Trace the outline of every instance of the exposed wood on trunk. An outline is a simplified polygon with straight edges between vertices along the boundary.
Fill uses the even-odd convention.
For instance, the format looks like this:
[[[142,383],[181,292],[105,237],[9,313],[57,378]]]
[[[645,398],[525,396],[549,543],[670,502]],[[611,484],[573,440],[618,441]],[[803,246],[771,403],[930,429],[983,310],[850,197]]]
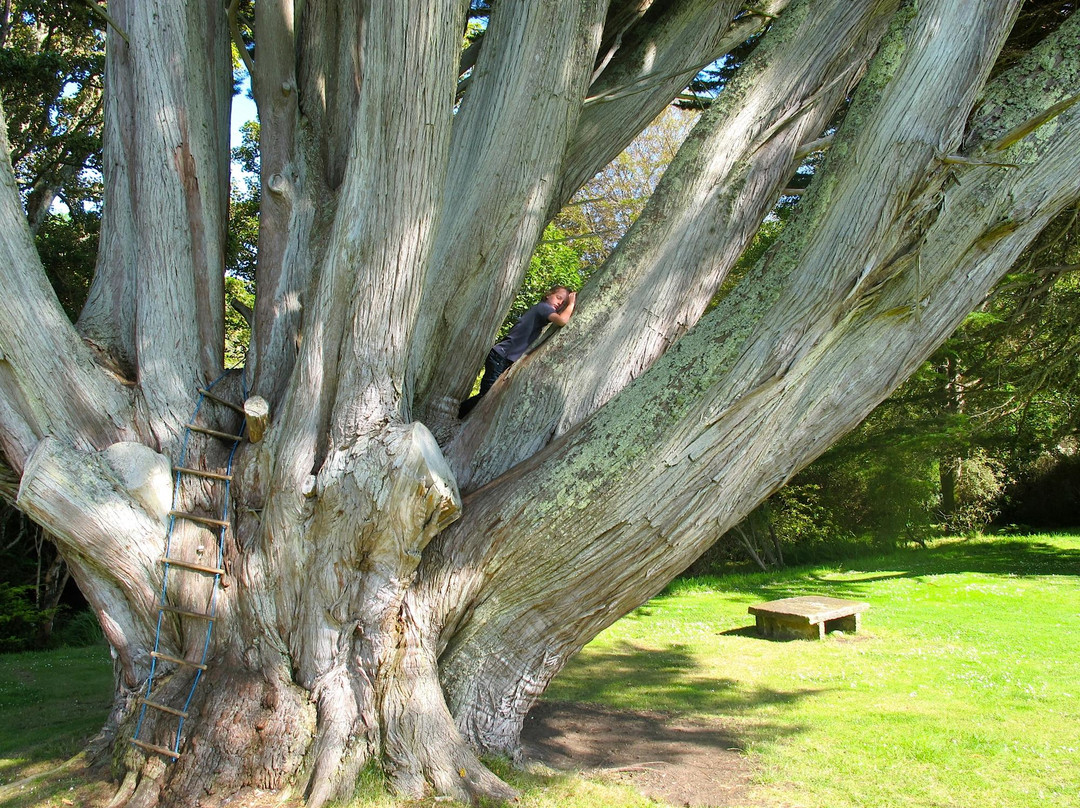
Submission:
[[[268,402],[260,396],[254,396],[247,399],[244,403],[244,410],[247,426],[247,438],[253,443],[258,443],[262,438],[269,423],[270,412]]]

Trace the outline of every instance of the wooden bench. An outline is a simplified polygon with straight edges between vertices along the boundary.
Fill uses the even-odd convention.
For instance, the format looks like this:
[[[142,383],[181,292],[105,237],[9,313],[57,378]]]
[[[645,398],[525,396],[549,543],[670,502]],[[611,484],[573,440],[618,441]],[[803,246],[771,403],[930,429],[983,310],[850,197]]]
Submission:
[[[861,613],[870,608],[868,603],[821,596],[804,596],[778,600],[750,606],[747,611],[755,616],[758,633],[767,637],[823,639],[827,632],[838,630],[853,633],[858,632]]]

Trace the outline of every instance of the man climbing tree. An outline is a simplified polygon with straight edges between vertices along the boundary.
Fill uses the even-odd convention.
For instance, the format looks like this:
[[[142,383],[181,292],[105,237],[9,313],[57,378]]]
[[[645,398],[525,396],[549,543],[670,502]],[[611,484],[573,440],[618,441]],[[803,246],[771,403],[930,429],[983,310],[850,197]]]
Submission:
[[[292,784],[314,807],[350,790],[361,765],[377,759],[401,792],[509,796],[511,790],[479,762],[478,753],[514,753],[525,713],[568,658],[599,631],[656,592],[726,529],[854,425],[948,335],[1056,212],[1080,196],[1080,22],[1066,2],[895,0],[770,0],[750,8],[727,0],[504,0],[494,6],[477,47],[461,58],[468,3],[457,1],[379,3],[261,0],[254,5],[252,79],[260,116],[261,213],[252,344],[245,367],[218,381],[214,395],[268,411],[260,441],[242,441],[230,467],[226,441],[186,429],[199,391],[222,375],[231,29],[239,28],[235,5],[112,0],[106,59],[103,222],[95,279],[77,325],[72,327],[44,278],[6,159],[0,217],[0,444],[11,474],[3,492],[54,535],[118,657],[118,697],[107,729],[123,756],[130,805],[181,804]],[[769,28],[686,141],[635,225],[581,292],[574,317],[461,422],[457,415],[549,218],[706,66]],[[712,312],[705,308],[808,150],[830,148],[782,237]],[[237,435],[241,416],[206,405],[202,427]],[[171,572],[160,612],[165,536],[188,572]],[[214,626],[209,655],[201,663],[211,592]],[[170,754],[176,710],[187,716],[179,746]],[[202,676],[189,705],[179,699]]]

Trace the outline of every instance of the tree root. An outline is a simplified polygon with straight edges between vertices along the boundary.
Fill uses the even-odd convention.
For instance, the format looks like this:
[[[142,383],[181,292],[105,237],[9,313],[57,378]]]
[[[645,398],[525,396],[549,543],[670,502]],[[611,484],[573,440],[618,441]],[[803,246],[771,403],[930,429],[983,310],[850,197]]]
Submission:
[[[128,770],[125,775],[123,780],[112,798],[105,808],[119,808],[126,805],[134,792],[138,783],[138,779],[137,772],[133,770]]]
[[[163,788],[166,771],[166,764],[160,759],[156,757],[151,757],[146,760],[138,777],[138,781],[131,796],[125,803],[125,808],[156,808]]]
[[[367,722],[361,706],[374,700],[368,683],[358,688],[344,667],[337,667],[321,680],[317,689],[319,729],[308,755],[312,771],[307,788],[306,808],[319,808],[329,800],[350,797],[360,770],[373,754],[374,744],[372,739],[373,727],[362,733],[363,743],[357,738],[364,728],[364,723],[373,723],[373,716],[367,716]]]
[[[405,641],[398,647],[396,658],[385,667],[380,679],[384,753],[387,771],[393,788],[407,798],[423,797],[429,785],[438,793],[475,805],[481,797],[508,800],[517,798],[517,792],[485,767],[462,737],[447,706],[438,678],[436,661],[433,654],[421,644],[415,630],[407,630]]]

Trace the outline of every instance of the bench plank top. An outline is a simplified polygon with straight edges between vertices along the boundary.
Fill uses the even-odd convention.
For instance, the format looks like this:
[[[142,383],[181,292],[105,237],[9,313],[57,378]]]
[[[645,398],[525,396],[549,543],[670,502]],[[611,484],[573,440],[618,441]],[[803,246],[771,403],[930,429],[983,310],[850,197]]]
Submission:
[[[748,608],[749,613],[756,616],[798,618],[812,625],[863,612],[870,608],[869,603],[821,596],[803,596],[777,600],[754,605]]]

